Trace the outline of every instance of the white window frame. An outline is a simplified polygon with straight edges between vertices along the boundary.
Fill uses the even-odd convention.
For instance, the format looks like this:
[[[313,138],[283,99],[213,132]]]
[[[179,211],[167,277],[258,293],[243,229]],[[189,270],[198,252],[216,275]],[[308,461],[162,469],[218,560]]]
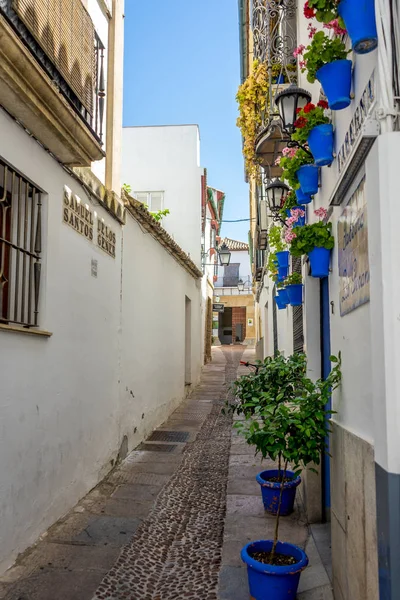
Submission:
[[[147,205],[149,212],[153,212],[164,209],[164,191],[162,190],[154,190],[152,191],[137,191],[134,193],[134,197],[142,203]],[[152,206],[152,194],[162,195],[161,196],[161,204],[160,208],[154,209]],[[144,193],[147,197],[147,200],[145,202],[138,197],[140,195],[144,195]]]

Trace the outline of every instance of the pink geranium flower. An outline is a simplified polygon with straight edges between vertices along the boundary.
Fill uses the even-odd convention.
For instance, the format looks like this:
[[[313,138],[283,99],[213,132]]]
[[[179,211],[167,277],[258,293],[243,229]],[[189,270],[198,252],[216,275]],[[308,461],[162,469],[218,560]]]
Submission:
[[[323,25],[324,28],[331,30],[333,30],[336,35],[343,35],[347,33],[347,30],[342,28],[339,24],[338,19],[335,19],[330,22]]]
[[[327,210],[324,208],[322,207],[314,211],[314,214],[318,217],[322,219],[325,219],[327,215]]]
[[[305,49],[305,46],[302,44],[301,44],[293,51],[293,55],[296,59],[299,55],[302,55]]]

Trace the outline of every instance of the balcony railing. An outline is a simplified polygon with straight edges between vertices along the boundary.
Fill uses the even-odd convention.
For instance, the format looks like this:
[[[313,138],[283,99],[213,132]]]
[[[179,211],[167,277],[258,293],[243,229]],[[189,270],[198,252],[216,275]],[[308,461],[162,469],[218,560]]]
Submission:
[[[81,0],[63,0],[57,3],[53,0],[0,0],[0,18],[5,17],[15,32],[50,79],[52,84],[57,86],[60,92],[92,133],[99,144],[103,143],[104,132],[103,128],[105,99],[104,46],[95,31],[89,15],[84,8]]]
[[[297,0],[253,0],[252,27],[254,46],[254,59],[266,63],[269,74],[269,92],[270,96],[268,106],[272,109],[274,95],[283,89],[286,85],[297,81],[296,59],[294,58],[293,53],[297,45],[297,33],[296,22]],[[269,125],[272,115],[266,113],[263,117],[263,123],[260,129],[260,133]]]

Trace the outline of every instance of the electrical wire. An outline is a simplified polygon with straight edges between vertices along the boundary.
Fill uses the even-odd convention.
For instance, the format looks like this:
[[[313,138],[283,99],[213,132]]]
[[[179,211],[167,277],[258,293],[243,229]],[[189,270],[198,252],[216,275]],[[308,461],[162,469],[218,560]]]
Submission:
[[[256,218],[242,218],[244,219],[230,220],[221,220],[217,222],[224,223],[232,223],[250,221],[254,221],[258,219]],[[216,220],[208,217],[207,217],[207,220],[211,221]]]

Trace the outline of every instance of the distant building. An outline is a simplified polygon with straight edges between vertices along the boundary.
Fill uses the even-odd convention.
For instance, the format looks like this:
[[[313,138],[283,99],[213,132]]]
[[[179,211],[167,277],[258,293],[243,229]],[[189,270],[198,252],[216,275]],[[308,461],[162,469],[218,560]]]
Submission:
[[[222,238],[219,243],[220,247],[225,243],[231,253],[231,258],[228,266],[218,266],[214,292],[214,303],[220,303],[224,305],[224,312],[214,313],[213,322],[213,335],[222,344],[242,343],[250,345],[255,344],[255,331],[254,298],[252,290],[251,269],[249,251],[249,244],[227,238]]]

